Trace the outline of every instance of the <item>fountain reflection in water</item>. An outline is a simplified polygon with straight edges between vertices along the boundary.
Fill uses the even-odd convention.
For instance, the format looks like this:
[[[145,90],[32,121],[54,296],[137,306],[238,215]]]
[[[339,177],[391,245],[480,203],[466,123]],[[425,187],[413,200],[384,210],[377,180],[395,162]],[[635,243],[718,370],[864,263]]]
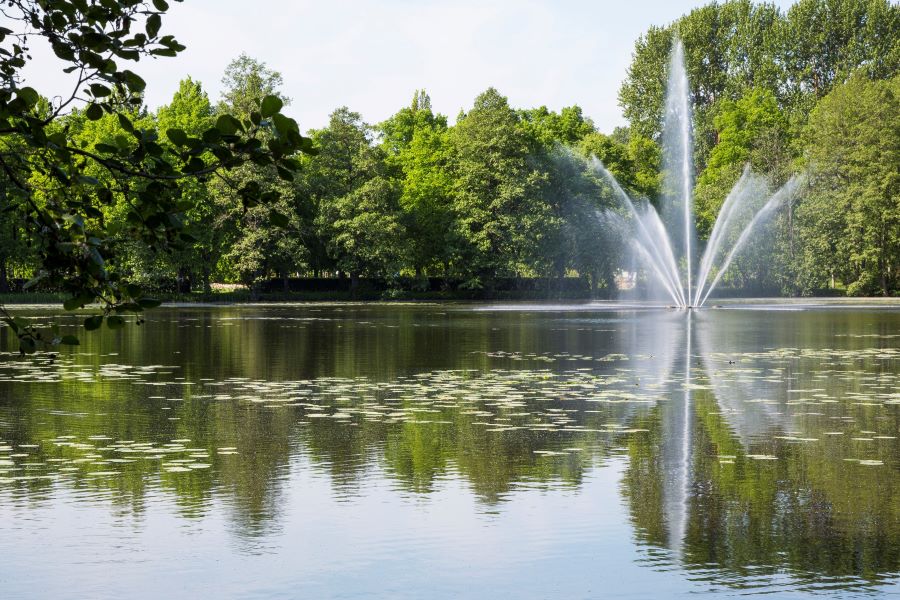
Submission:
[[[674,305],[684,308],[702,306],[740,251],[745,248],[752,234],[777,208],[790,199],[797,189],[801,178],[794,176],[774,192],[767,178],[751,172],[748,166],[723,203],[699,264],[695,265],[695,234],[692,191],[693,185],[690,90],[685,64],[683,43],[676,39],[670,58],[662,139],[665,185],[659,213],[648,201],[631,199],[599,160],[594,159],[594,168],[610,185],[623,211],[605,213],[606,221],[619,230],[628,234],[635,257]]]

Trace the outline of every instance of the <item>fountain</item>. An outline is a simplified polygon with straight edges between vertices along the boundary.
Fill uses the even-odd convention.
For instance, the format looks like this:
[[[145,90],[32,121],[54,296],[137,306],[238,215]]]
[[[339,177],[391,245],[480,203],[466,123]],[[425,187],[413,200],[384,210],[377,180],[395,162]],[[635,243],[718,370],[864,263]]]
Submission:
[[[593,159],[593,167],[610,185],[623,211],[607,211],[606,220],[621,231],[628,232],[635,256],[674,305],[680,308],[699,308],[704,304],[740,251],[744,248],[755,229],[795,192],[799,184],[799,178],[795,176],[773,193],[767,178],[752,173],[748,166],[723,203],[699,263],[695,265],[696,238],[693,215],[693,178],[690,91],[684,59],[684,47],[680,40],[675,40],[670,57],[662,139],[665,185],[660,212],[650,202],[632,199],[598,159]]]

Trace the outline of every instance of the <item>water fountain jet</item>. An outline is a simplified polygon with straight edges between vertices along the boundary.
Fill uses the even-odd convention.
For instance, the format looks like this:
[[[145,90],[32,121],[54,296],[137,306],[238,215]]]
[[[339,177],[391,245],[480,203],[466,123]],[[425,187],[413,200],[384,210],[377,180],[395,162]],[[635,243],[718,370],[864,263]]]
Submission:
[[[665,191],[659,213],[649,202],[633,200],[598,159],[593,159],[593,167],[609,185],[625,211],[625,217],[610,210],[607,219],[620,229],[631,233],[631,245],[636,256],[677,308],[690,310],[702,307],[755,229],[783,203],[791,197],[798,186],[799,178],[793,177],[774,193],[765,178],[750,172],[749,164],[722,204],[695,275],[694,252],[695,234],[692,191],[693,187],[690,88],[684,61],[684,47],[680,40],[676,40],[670,56],[662,141],[665,178]]]

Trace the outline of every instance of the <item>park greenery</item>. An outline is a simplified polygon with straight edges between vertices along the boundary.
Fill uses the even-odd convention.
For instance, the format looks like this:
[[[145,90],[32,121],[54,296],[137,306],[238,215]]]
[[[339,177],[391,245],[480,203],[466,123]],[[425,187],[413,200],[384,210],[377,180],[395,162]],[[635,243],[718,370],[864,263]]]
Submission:
[[[615,200],[591,160],[597,157],[631,195],[656,202],[661,195],[660,136],[668,52],[676,36],[684,41],[694,107],[697,226],[703,239],[726,195],[747,163],[782,184],[792,173],[807,172],[804,192],[775,216],[768,248],[736,262],[725,281],[733,288],[784,295],[808,295],[830,290],[857,295],[891,295],[900,292],[900,8],[887,0],[801,0],[785,12],[770,4],[738,0],[710,3],[665,26],[649,28],[636,42],[631,65],[618,97],[630,126],[602,134],[577,104],[556,110],[512,107],[500,91],[489,87],[452,121],[433,110],[427,92],[415,91],[411,103],[383,122],[371,125],[349,107],[335,109],[327,126],[302,134],[290,111],[281,75],[256,58],[240,54],[224,72],[221,99],[210,99],[201,82],[186,77],[169,103],[154,110],[143,102],[144,81],[125,65],[150,57],[173,57],[185,47],[161,29],[166,1],[17,0],[6,3],[0,47],[0,289],[46,289],[65,293],[67,310],[100,301],[104,314],[86,321],[88,327],[123,325],[123,316],[156,305],[159,293],[209,292],[215,282],[239,283],[254,291],[274,279],[340,277],[354,290],[362,278],[380,280],[397,289],[426,289],[437,278],[449,289],[492,291],[500,280],[513,278],[582,279],[592,294],[612,296],[624,244],[600,216]],[[22,78],[32,42],[47,43],[73,79],[70,93],[31,89]],[[19,332],[28,349],[40,343],[37,331]]]

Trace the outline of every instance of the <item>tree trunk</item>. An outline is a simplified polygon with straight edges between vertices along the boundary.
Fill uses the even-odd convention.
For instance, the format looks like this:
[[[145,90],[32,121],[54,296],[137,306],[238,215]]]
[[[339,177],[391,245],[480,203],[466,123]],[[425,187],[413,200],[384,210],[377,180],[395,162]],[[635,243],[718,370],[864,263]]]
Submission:
[[[0,262],[0,292],[9,292],[10,288],[8,276],[8,272],[7,263],[5,259],[1,259]]]
[[[176,276],[177,286],[177,292],[180,294],[189,294],[191,291],[191,281],[190,274],[184,267],[180,267]]]

